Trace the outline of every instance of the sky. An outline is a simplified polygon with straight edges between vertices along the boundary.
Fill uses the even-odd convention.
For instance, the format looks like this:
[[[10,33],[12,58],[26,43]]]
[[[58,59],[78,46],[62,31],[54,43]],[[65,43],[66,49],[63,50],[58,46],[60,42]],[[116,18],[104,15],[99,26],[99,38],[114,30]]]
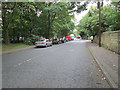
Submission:
[[[80,13],[75,12],[74,15],[76,20],[76,24],[78,24],[78,23],[82,18],[85,14],[87,14],[91,6],[95,6],[95,4],[90,4],[92,3],[88,4],[87,9],[88,10],[83,11]]]

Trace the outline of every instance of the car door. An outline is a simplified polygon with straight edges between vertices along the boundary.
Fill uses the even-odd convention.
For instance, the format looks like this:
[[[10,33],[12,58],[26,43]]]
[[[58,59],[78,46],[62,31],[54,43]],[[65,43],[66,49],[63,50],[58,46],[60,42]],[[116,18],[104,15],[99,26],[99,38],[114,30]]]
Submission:
[[[49,38],[48,40],[47,38],[46,42],[49,47],[50,45]]]
[[[49,44],[52,45],[52,40],[49,40]]]

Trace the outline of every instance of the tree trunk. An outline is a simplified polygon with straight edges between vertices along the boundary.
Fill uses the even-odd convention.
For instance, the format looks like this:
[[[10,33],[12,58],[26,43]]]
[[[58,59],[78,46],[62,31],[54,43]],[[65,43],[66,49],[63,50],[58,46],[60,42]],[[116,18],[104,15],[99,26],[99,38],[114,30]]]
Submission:
[[[101,7],[100,2],[98,2],[99,14],[99,33],[98,31],[99,37],[99,47],[101,47]]]
[[[7,17],[6,16],[8,15],[6,15],[8,8],[11,10],[15,9],[16,4],[15,2],[12,8],[9,8],[6,3],[2,3],[2,20],[3,28],[2,26],[3,30],[3,36],[4,34],[3,39],[5,43],[5,44],[9,44],[10,43],[9,32],[8,28],[9,24],[10,22],[11,24],[12,18],[8,23],[7,21]],[[7,7],[7,8],[6,9],[6,7]]]
[[[2,21],[3,27],[2,25],[3,32],[3,36],[4,34],[3,39],[5,44],[9,44],[10,43],[9,38],[9,32],[7,28],[8,26],[6,20],[6,12],[8,12],[4,9],[3,9],[2,10],[3,14],[2,15]],[[3,8],[5,7],[5,5],[3,5]]]
[[[48,34],[47,38],[50,39],[51,35],[51,23],[50,20],[51,22],[50,17],[50,11],[48,9]]]
[[[17,43],[21,42],[19,40],[19,34],[17,37]]]
[[[3,37],[5,44],[9,44],[10,43],[9,38],[9,32],[7,28],[6,17],[2,15],[2,19],[3,27],[2,26],[3,30],[3,34],[4,36]],[[5,12],[4,11],[4,13],[5,13]]]
[[[12,33],[12,34],[10,38],[11,40],[10,41],[11,43],[15,43],[15,32],[13,28]]]

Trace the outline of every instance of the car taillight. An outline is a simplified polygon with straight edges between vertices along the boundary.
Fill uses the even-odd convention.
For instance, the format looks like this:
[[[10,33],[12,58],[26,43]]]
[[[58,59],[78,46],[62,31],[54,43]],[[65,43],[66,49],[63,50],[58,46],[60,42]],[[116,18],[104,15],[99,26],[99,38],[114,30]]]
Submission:
[[[34,44],[39,44],[37,42]]]
[[[41,44],[45,44],[45,42],[41,42]]]

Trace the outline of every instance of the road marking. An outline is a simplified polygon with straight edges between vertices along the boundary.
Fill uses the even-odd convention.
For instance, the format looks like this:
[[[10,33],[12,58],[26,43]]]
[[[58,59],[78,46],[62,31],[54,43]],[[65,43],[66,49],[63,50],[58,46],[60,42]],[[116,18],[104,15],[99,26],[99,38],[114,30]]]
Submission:
[[[13,66],[15,67],[19,66],[29,61],[31,61],[31,60],[41,56],[44,56],[46,54],[40,54],[42,55],[38,55],[32,58],[26,60],[22,62],[24,63],[19,63],[16,65]],[[58,46],[64,46],[61,44],[59,45],[55,45],[51,47],[44,48],[40,49],[33,49],[36,50],[40,50],[52,48],[54,47],[59,48]]]
[[[33,59],[40,56],[44,56],[44,54],[40,54],[42,55],[38,55],[35,57],[31,58],[24,61],[22,62],[24,63],[19,63],[16,65],[13,66],[16,67],[21,65],[32,60]]]
[[[25,60],[24,63],[26,62]]]
[[[14,65],[14,67],[20,66],[22,63],[18,63],[17,65]]]
[[[21,63],[17,64],[19,65],[23,64]]]
[[[31,59],[33,58],[26,60],[27,61],[33,60]]]

